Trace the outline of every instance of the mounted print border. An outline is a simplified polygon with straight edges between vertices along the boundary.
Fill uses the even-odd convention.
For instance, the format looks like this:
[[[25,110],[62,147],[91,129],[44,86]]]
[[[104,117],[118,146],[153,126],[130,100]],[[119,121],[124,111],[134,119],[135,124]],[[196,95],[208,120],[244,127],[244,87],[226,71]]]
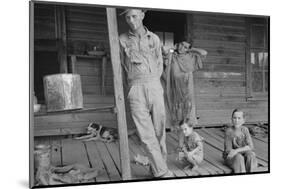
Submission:
[[[215,13],[161,9],[154,9],[147,7],[126,7],[52,2],[30,1],[30,155],[30,187],[34,188],[143,181],[170,179],[186,179],[191,178],[266,173],[270,172],[270,134],[269,105],[270,77],[269,16]],[[144,145],[144,136],[140,129],[132,112],[128,98],[136,94],[136,86],[132,92],[126,77],[122,52],[119,35],[130,30],[127,13],[122,13],[126,9],[138,9],[145,10],[143,24],[146,28],[158,37],[160,50],[163,61],[163,73],[161,77],[166,114],[165,143],[167,151],[165,164],[172,174],[166,177],[155,176],[155,166],[148,152],[148,145]],[[177,64],[186,66],[175,61],[180,53],[180,45],[189,44],[189,50],[201,59],[198,54],[204,55],[202,61],[195,61],[194,65],[188,66],[182,91],[192,105],[187,114],[196,116],[196,123],[192,124],[194,133],[200,136],[204,156],[197,169],[187,169],[187,161],[181,161],[180,154],[186,154],[179,149],[179,139],[184,127],[175,120],[181,120],[176,116],[184,114],[179,104],[175,110],[170,110],[167,78],[171,79],[171,85],[176,82],[176,77],[172,80],[174,72],[166,70],[175,70]],[[227,164],[222,155],[227,149],[227,141],[235,143],[237,148],[242,148],[237,138],[228,141],[227,132],[234,124],[232,112],[237,108],[243,112],[244,127],[246,131],[239,135],[243,143],[245,138],[247,149],[237,153],[244,157],[246,170],[234,171],[233,164]],[[252,159],[245,159],[248,150],[254,151],[257,167],[249,172],[249,163]],[[145,52],[140,45],[126,49]],[[184,142],[189,142],[186,135]],[[127,62],[134,64],[134,60]],[[130,54],[126,54],[130,58]]]

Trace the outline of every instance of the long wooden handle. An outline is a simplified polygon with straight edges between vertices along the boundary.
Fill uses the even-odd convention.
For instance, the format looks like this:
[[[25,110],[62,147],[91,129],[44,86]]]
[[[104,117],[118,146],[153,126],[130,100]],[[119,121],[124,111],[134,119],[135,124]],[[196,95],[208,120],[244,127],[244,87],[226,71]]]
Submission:
[[[109,35],[110,49],[111,57],[111,61],[113,69],[114,89],[117,114],[118,131],[119,135],[120,154],[122,174],[122,179],[127,180],[131,179],[130,160],[129,155],[128,136],[127,132],[126,113],[124,101],[124,97],[122,77],[122,71],[120,55],[119,37],[117,27],[116,8],[106,8],[107,14],[107,18]]]

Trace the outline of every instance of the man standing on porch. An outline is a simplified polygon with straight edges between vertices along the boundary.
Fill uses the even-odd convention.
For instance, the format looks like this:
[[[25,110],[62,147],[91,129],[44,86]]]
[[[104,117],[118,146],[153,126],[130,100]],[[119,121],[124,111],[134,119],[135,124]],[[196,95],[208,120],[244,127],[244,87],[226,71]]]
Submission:
[[[130,106],[132,117],[136,126],[139,136],[146,149],[150,162],[153,174],[156,177],[172,177],[173,173],[168,169],[166,161],[167,155],[166,145],[165,120],[165,108],[164,103],[163,90],[160,79],[163,69],[163,64],[160,41],[159,37],[150,31],[143,25],[143,21],[145,14],[145,10],[135,9],[127,9],[120,14],[125,16],[126,21],[130,28],[128,32],[121,34],[119,38],[121,47],[121,59],[122,65],[125,71],[129,89],[127,98]]]

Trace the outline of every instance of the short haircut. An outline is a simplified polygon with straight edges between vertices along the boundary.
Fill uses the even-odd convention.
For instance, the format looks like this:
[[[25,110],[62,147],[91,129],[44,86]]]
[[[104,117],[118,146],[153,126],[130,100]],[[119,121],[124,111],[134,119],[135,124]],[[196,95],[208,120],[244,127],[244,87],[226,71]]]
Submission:
[[[188,126],[188,127],[193,128],[194,125],[191,123],[189,118],[185,118],[183,119],[179,122],[179,126],[181,126],[185,124],[189,125]]]
[[[233,118],[234,114],[237,112],[242,112],[243,114],[243,118],[245,118],[245,113],[242,109],[238,108],[237,108],[233,110],[231,118]]]

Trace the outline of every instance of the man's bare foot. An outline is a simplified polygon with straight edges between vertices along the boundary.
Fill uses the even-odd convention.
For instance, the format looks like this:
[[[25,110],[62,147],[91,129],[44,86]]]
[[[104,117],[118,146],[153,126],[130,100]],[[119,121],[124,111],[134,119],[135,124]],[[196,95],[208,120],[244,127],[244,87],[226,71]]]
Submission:
[[[184,167],[184,170],[190,170],[192,167],[192,165],[188,165]]]

